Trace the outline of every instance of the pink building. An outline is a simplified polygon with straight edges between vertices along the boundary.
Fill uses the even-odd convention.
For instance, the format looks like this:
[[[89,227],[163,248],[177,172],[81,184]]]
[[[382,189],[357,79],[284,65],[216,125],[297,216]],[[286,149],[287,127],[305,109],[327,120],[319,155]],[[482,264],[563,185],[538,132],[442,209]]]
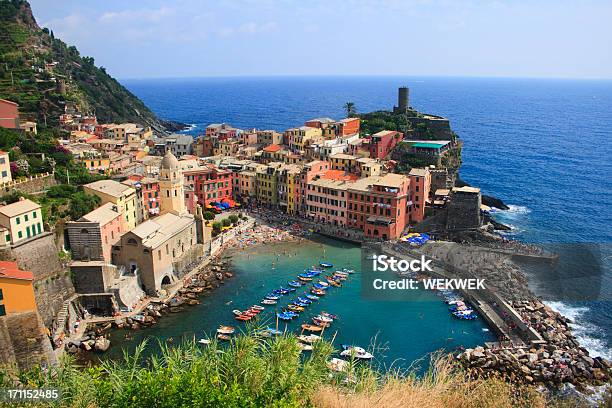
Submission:
[[[106,203],[82,217],[77,222],[68,222],[66,225],[73,259],[78,260],[96,260],[100,261],[111,262],[111,254],[112,246],[117,243],[122,234],[125,232],[126,227],[123,214],[119,212],[116,205],[112,203]]]
[[[316,160],[305,164],[298,177],[297,190],[295,200],[299,214],[306,214],[306,198],[307,184],[311,182],[316,176],[320,176],[322,175],[331,168],[329,162]]]
[[[408,205],[409,212],[408,214],[410,223],[417,223],[422,221],[425,217],[425,208],[430,195],[431,183],[431,175],[428,169],[411,168],[409,175],[410,181],[410,195]]]
[[[160,189],[158,180],[150,177],[146,177],[140,180],[142,192],[143,206],[145,214],[145,219],[153,216],[159,215],[160,210],[159,193]]]
[[[19,122],[20,124],[18,109],[18,104],[14,102],[3,99],[0,99],[0,127],[15,129],[19,129]]]
[[[352,182],[322,178],[318,178],[309,182],[306,187],[306,195],[305,199],[306,207],[306,216],[319,222],[331,224],[339,226],[347,226],[347,189]]]
[[[369,147],[370,155],[371,159],[372,158],[384,159],[403,137],[403,133],[396,131],[384,130],[374,134],[370,136],[370,145]]]

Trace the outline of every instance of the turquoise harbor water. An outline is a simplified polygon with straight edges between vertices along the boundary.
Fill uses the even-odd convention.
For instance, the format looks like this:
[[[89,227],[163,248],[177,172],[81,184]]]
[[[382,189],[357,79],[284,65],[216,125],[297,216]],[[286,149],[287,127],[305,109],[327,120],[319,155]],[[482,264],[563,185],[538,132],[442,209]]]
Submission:
[[[387,301],[365,300],[361,298],[361,248],[355,245],[319,237],[297,243],[276,244],[254,247],[232,253],[236,275],[218,289],[202,297],[201,305],[186,308],[184,312],[170,315],[160,319],[157,325],[138,331],[114,331],[111,338],[113,346],[102,358],[115,358],[121,355],[121,348],[131,350],[144,339],[151,338],[149,353],[157,348],[157,339],[165,343],[171,337],[173,345],[183,339],[200,338],[213,331],[221,324],[227,324],[242,328],[246,327],[245,323],[236,321],[232,314],[232,309],[243,309],[260,302],[264,295],[294,279],[307,268],[323,260],[333,263],[335,268],[347,267],[356,271],[340,288],[330,288],[325,296],[302,312],[300,317],[289,323],[279,322],[279,329],[299,333],[301,325],[323,310],[335,314],[340,317],[323,335],[329,339],[337,332],[334,344],[339,348],[341,344],[350,343],[366,348],[375,343],[377,362],[387,367],[400,365],[406,367],[414,361],[440,349],[453,350],[460,346],[470,347],[495,338],[491,332],[483,331],[484,325],[481,321],[460,321],[452,317],[441,297],[430,291],[410,291],[410,301]],[[266,311],[261,313],[259,319],[275,326],[275,306],[268,306]],[[284,296],[278,305],[285,306],[304,290]],[[123,339],[127,333],[133,338],[127,342]]]

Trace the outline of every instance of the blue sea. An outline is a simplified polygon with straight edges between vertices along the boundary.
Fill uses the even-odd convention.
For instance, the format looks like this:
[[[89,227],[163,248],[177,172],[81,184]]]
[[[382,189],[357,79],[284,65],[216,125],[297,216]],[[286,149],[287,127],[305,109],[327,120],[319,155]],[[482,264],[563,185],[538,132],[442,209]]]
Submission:
[[[338,119],[343,117],[343,105],[348,101],[354,102],[358,112],[389,109],[396,103],[397,87],[404,85],[410,87],[410,104],[420,111],[449,117],[453,130],[464,140],[461,177],[470,184],[481,187],[483,192],[503,199],[511,208],[507,211],[498,211],[495,215],[498,220],[512,227],[509,237],[546,246],[560,254],[560,261],[554,268],[528,267],[531,286],[552,306],[573,320],[575,332],[583,345],[596,355],[612,358],[612,249],[612,81],[411,77],[273,77],[251,78],[219,78],[128,80],[121,81],[160,117],[190,124],[189,134],[202,134],[207,124],[225,122],[241,128],[255,127],[282,131],[315,117],[327,116]]]

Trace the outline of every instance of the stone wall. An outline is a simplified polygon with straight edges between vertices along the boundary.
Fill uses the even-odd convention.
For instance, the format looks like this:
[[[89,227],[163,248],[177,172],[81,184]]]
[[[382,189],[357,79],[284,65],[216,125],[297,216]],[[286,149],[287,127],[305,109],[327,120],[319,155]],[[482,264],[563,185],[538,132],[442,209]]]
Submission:
[[[33,272],[34,276],[34,287],[38,309],[45,325],[50,328],[56,315],[62,307],[64,301],[74,295],[74,290],[68,269],[59,261],[58,252],[53,233],[47,232],[36,237],[25,241],[7,249],[0,250],[0,260],[16,261],[20,269]]]
[[[481,193],[473,193],[453,192],[447,205],[447,229],[450,231],[461,231],[480,228],[481,224],[480,208],[481,202]]]
[[[39,364],[54,364],[56,359],[42,321],[37,312],[28,312],[24,313],[11,314],[0,318],[0,353],[1,363],[9,365],[15,366],[20,370],[31,368]]]
[[[40,192],[44,191],[50,187],[57,184],[53,173],[46,173],[37,175],[18,181],[17,180],[7,183],[0,184],[0,196],[10,193],[15,190],[30,194],[40,193]]]

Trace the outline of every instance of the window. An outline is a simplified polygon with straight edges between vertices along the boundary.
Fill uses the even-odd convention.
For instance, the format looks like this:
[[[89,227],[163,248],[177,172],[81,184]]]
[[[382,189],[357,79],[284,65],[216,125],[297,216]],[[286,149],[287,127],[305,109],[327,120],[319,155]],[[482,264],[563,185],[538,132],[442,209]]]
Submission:
[[[0,316],[4,316],[6,315],[6,311],[5,306],[0,304]]]
[[[18,231],[18,238],[22,238],[23,236],[23,235],[22,231]]]
[[[35,220],[37,217],[37,213],[35,212],[34,211],[32,215]]]
[[[10,234],[6,234],[5,238],[7,243],[8,242],[10,241]]]
[[[21,222],[20,217],[16,217],[16,223],[18,226]]]

